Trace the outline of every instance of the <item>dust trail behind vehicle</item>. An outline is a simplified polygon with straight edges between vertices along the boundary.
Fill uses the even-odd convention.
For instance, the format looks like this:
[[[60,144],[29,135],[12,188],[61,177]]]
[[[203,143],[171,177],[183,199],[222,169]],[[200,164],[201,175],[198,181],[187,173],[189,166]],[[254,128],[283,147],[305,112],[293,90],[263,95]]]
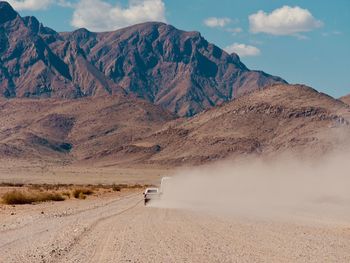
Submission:
[[[308,162],[285,156],[272,160],[252,159],[235,163],[225,162],[205,167],[180,170],[171,180],[167,180],[167,186],[160,201],[151,202],[153,207],[178,208],[198,210],[219,214],[273,218],[309,218],[313,220],[335,220],[349,223],[350,217],[350,169],[349,154],[340,153],[326,156],[321,160]]]

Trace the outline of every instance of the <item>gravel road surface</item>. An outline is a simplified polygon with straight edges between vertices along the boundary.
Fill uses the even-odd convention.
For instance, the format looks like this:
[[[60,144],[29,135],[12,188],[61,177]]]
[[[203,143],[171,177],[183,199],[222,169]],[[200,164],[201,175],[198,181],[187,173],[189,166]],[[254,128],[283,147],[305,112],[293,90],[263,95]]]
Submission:
[[[0,207],[0,263],[12,262],[148,262],[350,262],[350,224],[332,224],[283,222],[214,216],[198,212],[181,210],[144,207],[141,193],[130,192],[122,194],[82,201],[75,200],[57,203],[10,207]]]

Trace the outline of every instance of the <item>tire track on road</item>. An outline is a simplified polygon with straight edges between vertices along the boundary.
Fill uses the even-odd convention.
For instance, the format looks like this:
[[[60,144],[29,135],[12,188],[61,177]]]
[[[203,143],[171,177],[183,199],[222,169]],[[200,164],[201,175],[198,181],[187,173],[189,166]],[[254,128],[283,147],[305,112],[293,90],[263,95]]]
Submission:
[[[59,217],[62,218],[79,215],[79,214],[93,210],[101,208],[103,208],[117,202],[131,198],[135,196],[139,195],[139,193],[135,194],[132,194],[118,197],[117,199],[106,202],[99,205],[95,205],[92,207],[87,208],[71,212],[72,213],[65,213],[59,214]],[[58,217],[57,215],[48,215],[50,216],[43,217],[38,220],[24,224],[20,226],[0,231],[0,234],[5,234],[11,232],[20,230],[31,225],[36,224],[36,226],[39,222]]]
[[[159,246],[160,247],[164,250],[169,257],[169,258],[167,258],[167,262],[172,262],[176,263],[177,262],[181,262],[175,255],[171,249],[167,246],[166,242],[167,241],[161,238],[164,236],[163,234],[155,223],[155,220],[150,216],[154,216],[153,213],[149,213],[148,220],[149,223],[155,231],[151,233],[153,234],[154,240],[156,240]],[[170,233],[171,232],[167,233],[169,235]],[[172,261],[169,261],[169,259],[170,257],[170,260]]]
[[[126,213],[131,210],[137,207],[143,200],[142,198],[132,205],[127,207],[127,208],[120,211],[116,213],[100,218],[93,223],[88,227],[80,234],[75,238],[74,239],[70,247],[65,249],[65,254],[63,255],[59,255],[59,258],[66,257],[80,244],[85,237],[93,232],[95,228],[105,221],[114,217],[116,217]],[[96,255],[96,251],[97,247],[95,245],[94,249],[95,248],[91,258],[94,258]]]
[[[0,251],[5,252],[1,255],[9,260],[14,257],[13,247],[17,247],[21,249],[21,255],[35,256],[38,250],[42,252],[47,262],[55,262],[69,251],[71,246],[98,224],[101,220],[105,220],[124,212],[132,208],[127,201],[140,195],[138,192],[137,194],[130,194],[121,198],[114,199],[106,204],[96,206],[70,215],[66,217],[45,217],[45,220],[16,229],[4,233],[0,233]],[[111,215],[112,209],[118,209],[118,212]],[[120,211],[120,207],[122,208],[128,205],[127,208]],[[136,203],[142,202],[141,198]]]

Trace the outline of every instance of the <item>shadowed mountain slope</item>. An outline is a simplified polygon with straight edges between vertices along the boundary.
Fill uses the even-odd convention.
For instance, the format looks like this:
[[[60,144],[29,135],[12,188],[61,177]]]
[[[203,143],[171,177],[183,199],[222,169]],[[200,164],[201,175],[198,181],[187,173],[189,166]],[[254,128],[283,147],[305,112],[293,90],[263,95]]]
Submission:
[[[281,78],[272,76],[260,71],[251,71],[242,63],[236,54],[229,54],[207,41],[197,32],[185,32],[163,23],[152,22],[136,25],[112,32],[96,33],[81,29],[68,33],[58,33],[44,26],[34,17],[21,17],[5,2],[0,2],[0,94],[7,98],[19,97],[60,98],[77,98],[89,96],[110,95],[126,92],[134,94],[181,116],[190,116],[202,111],[250,92],[277,83],[286,83]]]
[[[3,100],[0,104],[1,111],[0,150],[1,158],[12,158],[28,160],[41,160],[53,162],[94,165],[142,166],[146,165],[168,167],[187,165],[196,165],[218,160],[253,155],[261,155],[278,154],[284,152],[305,153],[309,156],[317,157],[345,143],[350,131],[350,109],[348,105],[307,87],[298,85],[276,85],[266,89],[252,93],[218,107],[205,111],[191,118],[176,118],[159,107],[138,99],[133,99],[123,95],[79,99],[71,101],[65,101],[53,99],[33,100],[25,99]]]
[[[112,95],[114,96],[78,99],[69,101],[53,99],[44,99],[40,100],[26,99],[0,100],[1,127],[0,134],[0,154],[2,158],[8,158],[34,160],[39,160],[62,163],[84,159],[88,159],[92,156],[105,156],[117,151],[126,152],[130,149],[126,147],[135,139],[149,135],[168,121],[174,119],[173,115],[156,106],[141,100],[120,95]],[[140,147],[134,151],[144,152],[158,150],[150,147]]]
[[[345,145],[350,133],[350,108],[345,104],[305,86],[299,85],[275,85],[264,90],[257,91],[221,106],[201,113],[185,121],[176,121],[168,123],[165,127],[142,142],[151,144],[157,142],[166,149],[153,157],[149,162],[172,163],[192,163],[199,164],[231,157],[239,157],[252,154],[261,155],[278,154],[284,152],[306,154],[306,156],[319,156],[336,148],[341,145]]]

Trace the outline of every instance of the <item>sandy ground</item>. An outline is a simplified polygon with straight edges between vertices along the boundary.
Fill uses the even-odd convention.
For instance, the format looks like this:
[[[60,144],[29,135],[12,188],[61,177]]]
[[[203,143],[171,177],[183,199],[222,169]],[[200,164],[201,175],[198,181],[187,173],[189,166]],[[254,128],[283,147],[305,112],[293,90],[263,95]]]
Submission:
[[[152,184],[159,183],[161,177],[168,175],[172,171],[159,169],[131,168],[101,167],[67,166],[58,166],[46,165],[39,163],[29,163],[9,160],[8,162],[0,161],[0,182],[15,183],[22,183],[41,184],[45,183],[50,184],[54,184],[58,183],[63,184],[119,184],[125,183],[130,184]]]
[[[209,215],[201,212],[161,208],[144,207],[141,192],[127,190],[120,193],[110,193],[98,198],[90,197],[85,200],[71,200],[64,202],[17,206],[0,206],[0,262],[164,262],[350,262],[350,224],[338,223],[334,220],[325,224],[318,222],[314,224],[307,223],[250,219]]]

